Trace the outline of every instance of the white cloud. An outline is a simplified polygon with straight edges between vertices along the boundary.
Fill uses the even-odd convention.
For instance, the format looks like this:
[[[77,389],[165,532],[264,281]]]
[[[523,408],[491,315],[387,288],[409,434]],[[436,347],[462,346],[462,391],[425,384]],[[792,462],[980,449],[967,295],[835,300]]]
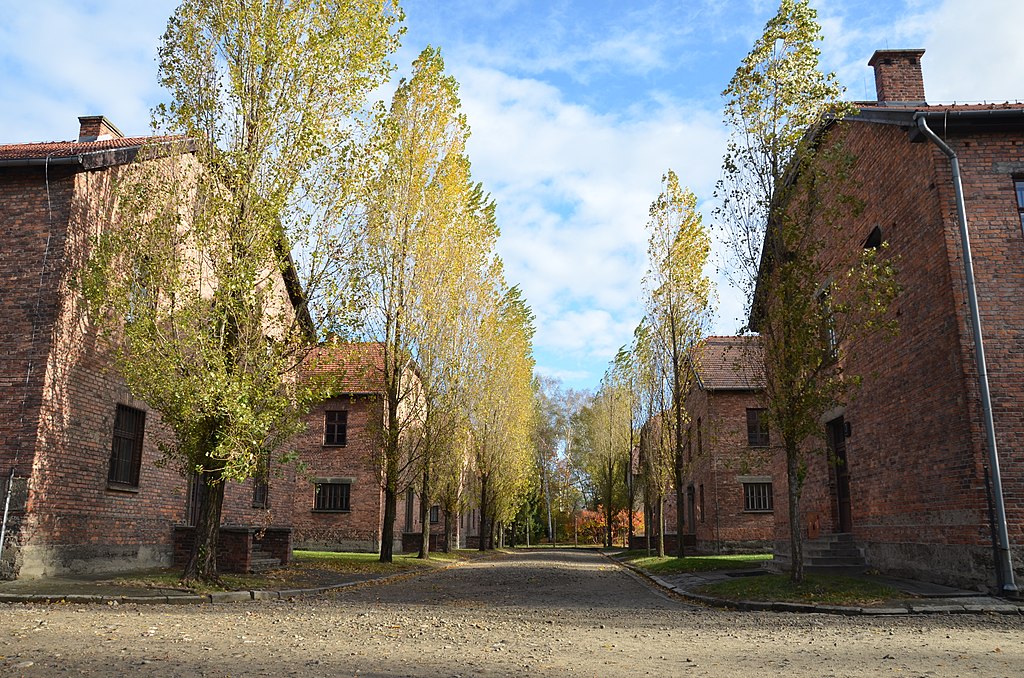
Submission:
[[[626,114],[604,115],[565,100],[563,93],[551,85],[494,70],[448,63],[461,84],[462,99],[473,133],[469,150],[475,174],[497,198],[502,236],[499,246],[510,281],[521,285],[539,320],[536,341],[539,356],[558,355],[560,360],[610,359],[621,345],[628,343],[640,315],[641,279],[645,270],[646,225],[648,208],[659,192],[661,174],[671,166],[697,193],[711,194],[725,141],[717,113],[685,102],[667,100],[631,107]]]
[[[0,92],[0,142],[18,142],[75,138],[78,130],[77,115],[105,114],[127,134],[146,134],[149,129],[149,107],[158,94],[155,60],[158,41],[174,4],[170,2],[139,3],[122,1],[99,3],[3,3],[4,22],[0,27],[0,63],[4,64],[5,87]]]

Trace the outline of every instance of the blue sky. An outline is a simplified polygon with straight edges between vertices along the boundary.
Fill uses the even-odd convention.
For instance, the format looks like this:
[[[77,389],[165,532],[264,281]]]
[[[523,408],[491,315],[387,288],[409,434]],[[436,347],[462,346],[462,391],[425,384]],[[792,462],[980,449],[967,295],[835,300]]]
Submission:
[[[577,388],[595,386],[618,347],[628,342],[641,315],[640,282],[646,268],[644,226],[663,173],[671,167],[698,196],[706,224],[711,222],[712,194],[725,144],[720,92],[778,5],[772,0],[607,1],[603,0],[406,0],[407,34],[396,60],[400,76],[427,43],[441,47],[449,71],[460,82],[463,105],[474,133],[469,148],[474,174],[497,199],[502,236],[498,245],[510,282],[520,284],[537,316],[536,356],[539,370]],[[155,48],[175,1],[0,0],[0,144],[75,138],[79,115],[104,114],[128,135],[148,132],[149,110],[162,96],[156,83]],[[925,91],[930,102],[1024,100],[1024,4],[1014,0],[816,0],[825,39],[821,46],[823,67],[836,71],[854,101],[874,99],[873,76],[866,63],[875,48],[924,48]],[[720,279],[717,333],[733,333],[739,326],[740,299]]]

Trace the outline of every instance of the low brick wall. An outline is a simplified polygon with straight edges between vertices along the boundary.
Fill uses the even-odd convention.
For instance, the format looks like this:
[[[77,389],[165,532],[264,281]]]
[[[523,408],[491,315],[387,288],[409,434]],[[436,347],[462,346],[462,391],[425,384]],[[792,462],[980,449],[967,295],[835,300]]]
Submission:
[[[642,550],[647,548],[647,537],[643,535],[634,535],[630,543],[630,550]],[[664,537],[666,553],[675,553],[677,548],[677,534],[666,534]],[[691,534],[687,534],[683,536],[683,544],[685,549],[692,549],[696,547],[696,536]],[[657,536],[652,535],[650,543],[652,549],[657,549]]]
[[[422,540],[422,533],[414,533],[404,532],[402,535],[402,551],[406,553],[419,551]],[[439,551],[443,545],[443,534],[430,533],[429,546],[430,551]]]
[[[265,528],[241,526],[221,526],[218,541],[218,570],[222,572],[247,573],[252,571],[252,553],[254,548],[262,550],[281,561],[282,565],[287,565],[290,561],[292,549],[292,529],[287,527],[275,527]],[[195,528],[191,526],[174,526],[174,557],[173,561],[176,566],[184,566],[194,545]]]

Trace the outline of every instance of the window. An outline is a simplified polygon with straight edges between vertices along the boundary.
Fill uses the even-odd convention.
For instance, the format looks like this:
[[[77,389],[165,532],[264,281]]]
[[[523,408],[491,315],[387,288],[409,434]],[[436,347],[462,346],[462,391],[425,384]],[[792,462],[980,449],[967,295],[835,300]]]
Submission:
[[[145,425],[145,411],[119,404],[118,403],[115,417],[112,448],[108,478],[110,484],[128,487],[138,487]]]
[[[699,495],[700,517],[700,522],[704,523],[706,518],[705,505],[705,492],[703,482],[699,486]]]
[[[823,353],[823,360],[828,362],[838,359],[837,344],[837,339],[830,292],[831,283],[818,292],[817,299],[819,310],[819,335]]]
[[[879,226],[875,226],[869,234],[866,239],[863,246],[864,250],[871,249],[880,249],[882,245],[882,233]]]
[[[1024,179],[1020,178],[1015,180],[1015,189],[1018,208],[1019,216],[1021,222],[1022,230],[1024,230]]]
[[[413,528],[414,518],[414,489],[411,487],[406,490],[405,509],[405,532],[411,532]]]
[[[263,450],[260,454],[257,468],[253,476],[253,487],[252,508],[265,509],[268,507],[269,492],[269,452]]]
[[[751,512],[769,512],[773,510],[772,482],[743,482],[744,492],[744,511]]]
[[[324,435],[324,446],[346,446],[347,442],[347,410],[329,410],[325,412]]]
[[[315,490],[314,511],[329,512],[345,512],[350,511],[350,481],[339,479],[320,479],[314,483]]]
[[[755,447],[766,447],[770,445],[769,432],[766,419],[766,409],[762,408],[750,408],[746,409],[747,423],[748,446]]]
[[[439,505],[434,505],[430,507],[430,512],[429,517],[430,523],[435,524],[439,522]]]
[[[693,461],[692,436],[692,429],[688,427],[686,435],[686,456],[687,462],[692,463]]]
[[[696,425],[697,445],[697,452],[698,458],[703,458],[702,430],[702,419],[698,417]]]

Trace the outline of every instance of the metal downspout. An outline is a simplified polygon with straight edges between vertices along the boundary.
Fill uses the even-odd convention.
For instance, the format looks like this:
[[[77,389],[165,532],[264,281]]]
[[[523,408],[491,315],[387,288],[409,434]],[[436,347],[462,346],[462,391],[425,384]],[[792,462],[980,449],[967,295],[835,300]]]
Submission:
[[[997,549],[999,556],[998,569],[1003,593],[1015,598],[1019,590],[1015,584],[1011,557],[1007,522],[995,433],[981,325],[970,245],[966,210],[958,158],[955,152],[929,128],[923,113],[919,112],[914,115],[919,130],[935,144],[950,160],[956,201],[970,314],[972,323],[979,384],[988,449],[989,462],[992,474],[993,496],[998,538]]]
[[[13,482],[15,475],[15,468],[12,467],[8,481],[2,521],[0,524],[0,560],[2,560],[3,551],[6,537],[7,525],[10,502],[13,486]]]

